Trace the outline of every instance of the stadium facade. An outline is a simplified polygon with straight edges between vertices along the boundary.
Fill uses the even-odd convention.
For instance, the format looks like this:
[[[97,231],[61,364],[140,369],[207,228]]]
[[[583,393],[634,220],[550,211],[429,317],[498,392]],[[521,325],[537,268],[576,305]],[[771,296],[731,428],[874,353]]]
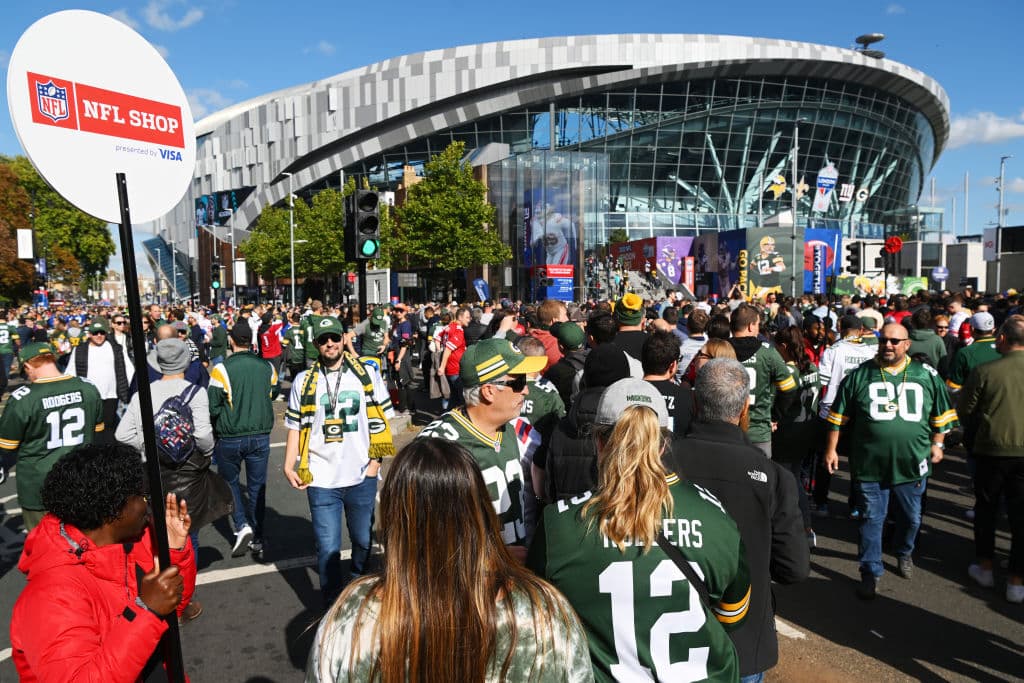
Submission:
[[[420,171],[428,159],[458,139],[471,153],[493,163],[495,152],[508,158],[491,166],[509,169],[509,159],[535,159],[538,152],[571,155],[593,168],[587,176],[588,197],[579,219],[588,225],[579,234],[581,253],[603,243],[612,229],[626,228],[632,237],[667,237],[765,225],[789,215],[796,195],[797,224],[839,227],[847,236],[880,237],[881,226],[914,206],[949,134],[949,101],[940,84],[919,70],[854,50],[785,40],[716,35],[632,34],[541,38],[470,45],[406,55],[232,105],[197,122],[197,167],[189,195],[155,226],[161,238],[180,246],[196,238],[204,221],[198,200],[228,208],[224,193],[233,191],[235,241],[243,240],[264,206],[286,202],[289,186],[304,197],[356,175],[380,190],[395,189],[408,165]],[[502,235],[511,245],[523,241],[523,215],[503,219]],[[835,190],[815,201],[822,180]],[[227,225],[216,237],[229,242]]]

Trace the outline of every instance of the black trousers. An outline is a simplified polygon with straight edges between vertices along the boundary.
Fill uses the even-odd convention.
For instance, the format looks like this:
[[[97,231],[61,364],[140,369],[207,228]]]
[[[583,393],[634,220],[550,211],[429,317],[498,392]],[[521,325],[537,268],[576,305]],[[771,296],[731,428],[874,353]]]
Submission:
[[[115,439],[114,434],[119,422],[117,415],[118,399],[103,399],[103,414],[104,430],[96,435],[95,439],[95,443],[107,445],[115,443]]]
[[[979,559],[993,559],[995,550],[995,530],[1001,496],[1005,496],[1011,534],[1011,549],[1009,563],[1009,572],[1019,577],[1024,577],[1024,457],[1001,457],[980,455],[976,454],[977,468],[975,479],[975,508],[974,531],[976,554]]]

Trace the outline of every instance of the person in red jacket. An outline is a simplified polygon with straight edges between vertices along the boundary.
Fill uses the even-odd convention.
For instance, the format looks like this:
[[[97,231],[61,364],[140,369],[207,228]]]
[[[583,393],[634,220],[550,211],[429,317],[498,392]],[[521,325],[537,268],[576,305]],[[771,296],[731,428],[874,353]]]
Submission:
[[[59,460],[45,479],[41,495],[48,513],[27,538],[19,565],[29,581],[14,606],[10,629],[13,659],[22,683],[40,681],[142,681],[162,664],[156,647],[168,626],[164,618],[177,610],[179,617],[192,597],[196,578],[196,563],[188,537],[190,521],[186,503],[169,493],[162,508],[166,517],[171,566],[160,571],[155,567],[148,496],[144,492],[143,468],[137,453],[127,446],[91,444],[76,449]]]

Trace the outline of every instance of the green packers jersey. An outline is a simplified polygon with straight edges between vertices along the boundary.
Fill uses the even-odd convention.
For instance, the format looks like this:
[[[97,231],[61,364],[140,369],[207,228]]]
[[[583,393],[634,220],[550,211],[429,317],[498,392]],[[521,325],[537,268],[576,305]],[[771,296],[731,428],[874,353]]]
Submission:
[[[946,383],[949,388],[954,391],[959,391],[966,382],[972,370],[982,364],[1001,358],[1000,354],[996,349],[995,338],[986,336],[977,339],[971,344],[959,350],[954,357],[952,363]]]
[[[919,480],[931,474],[930,452],[932,432],[943,433],[957,426],[957,415],[950,402],[946,388],[934,368],[908,359],[893,373],[883,369],[875,362],[866,362],[846,376],[826,419],[833,430],[841,430],[848,435],[851,476],[859,480],[896,484]]]
[[[800,462],[814,444],[820,443],[819,421],[816,416],[821,386],[818,370],[812,363],[805,374],[800,374],[795,364],[789,364],[796,379],[798,396],[797,400],[790,404],[787,411],[778,416],[778,428],[772,435],[772,459],[782,463]]]
[[[541,378],[528,381],[529,390],[521,410],[521,416],[527,419],[535,429],[547,439],[560,419],[565,416],[566,412],[564,404],[555,386],[546,379]]]
[[[574,607],[587,633],[596,680],[737,681],[739,674],[737,654],[726,631],[738,627],[746,616],[750,598],[749,572],[739,531],[718,500],[706,490],[672,475],[668,479],[674,503],[674,514],[662,520],[662,533],[678,548],[705,583],[714,609],[704,608],[698,593],[672,559],[656,544],[645,553],[643,547],[627,544],[624,553],[600,533],[597,522],[584,517],[582,510],[591,492],[547,506],[530,550],[527,564],[559,589]]]
[[[380,355],[380,349],[386,337],[387,330],[385,326],[376,327],[369,323],[361,336],[361,354],[376,356]]]
[[[97,389],[85,379],[69,376],[60,376],[36,381],[13,392],[0,419],[0,448],[17,452],[17,491],[21,507],[33,510],[43,510],[40,492],[46,474],[61,457],[78,445],[92,442],[95,433],[103,430],[103,404]]]
[[[14,342],[18,340],[17,327],[14,323],[0,322],[0,354],[12,354],[14,350]]]
[[[526,539],[526,529],[524,509],[524,475],[520,459],[520,447],[513,426],[505,424],[495,440],[479,430],[462,410],[454,410],[446,413],[439,419],[427,425],[417,437],[441,438],[457,442],[467,450],[478,463],[491,496],[491,500],[502,527],[502,537],[505,543],[522,545]]]
[[[300,325],[304,334],[305,360],[318,360],[319,352],[315,342],[314,331],[323,316],[314,315],[310,314],[301,320]]]
[[[797,385],[792,372],[775,349],[765,342],[754,354],[742,362],[748,373],[751,385],[748,437],[752,443],[764,443],[772,441],[771,422],[771,413],[776,391],[787,392],[795,390]]]
[[[305,358],[305,346],[304,341],[305,329],[300,325],[291,325],[283,337],[282,342],[288,364],[296,364],[304,362]]]

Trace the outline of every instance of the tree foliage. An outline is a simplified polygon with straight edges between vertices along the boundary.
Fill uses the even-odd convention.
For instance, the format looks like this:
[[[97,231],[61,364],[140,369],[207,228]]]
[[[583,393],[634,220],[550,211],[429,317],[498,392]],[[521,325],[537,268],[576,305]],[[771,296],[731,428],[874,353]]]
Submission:
[[[625,243],[629,241],[629,233],[623,228],[616,228],[609,233],[608,239],[608,243],[612,245]]]
[[[28,195],[20,185],[13,171],[6,165],[0,163],[0,298],[15,300],[27,299],[30,291],[34,269],[31,263],[17,259],[17,235],[16,230],[30,228],[29,215],[31,203]]]
[[[444,270],[452,270],[485,264],[501,264],[511,257],[511,250],[489,226],[494,223],[495,209],[486,202],[486,185],[474,178],[470,164],[462,161],[465,154],[464,142],[455,142],[427,163],[423,180],[409,188],[406,202],[396,210],[396,223],[388,228],[383,244],[392,263],[408,257]]]
[[[34,225],[38,248],[49,253],[53,247],[61,247],[60,256],[63,260],[69,252],[78,262],[80,273],[86,275],[105,274],[110,259],[116,249],[106,222],[88,215],[73,206],[48,185],[25,157],[19,156],[12,158],[0,158],[0,165],[12,171],[18,183],[27,195],[29,208],[25,215],[34,209]],[[13,218],[9,215],[5,215],[9,223]],[[115,189],[111,182],[111,193]]]

